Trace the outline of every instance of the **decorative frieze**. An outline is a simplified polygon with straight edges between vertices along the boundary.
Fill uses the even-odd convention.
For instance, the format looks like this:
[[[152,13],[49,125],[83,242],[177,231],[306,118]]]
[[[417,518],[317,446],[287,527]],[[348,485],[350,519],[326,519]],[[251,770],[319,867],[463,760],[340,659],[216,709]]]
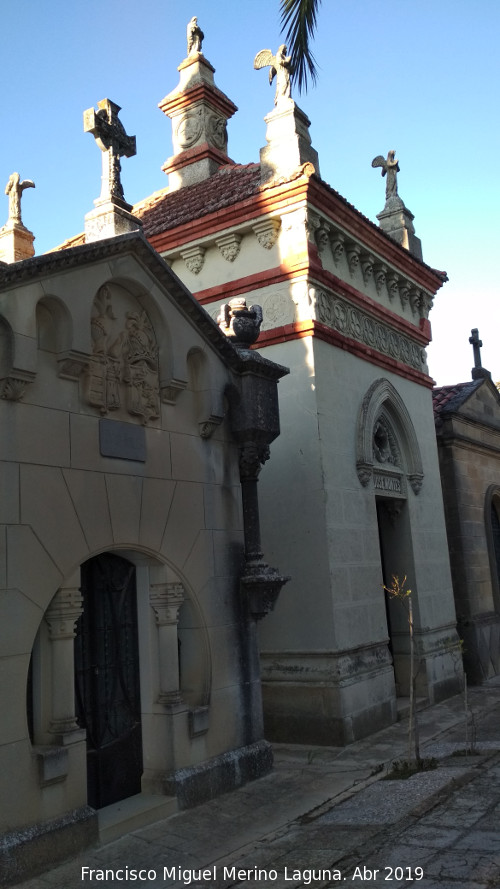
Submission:
[[[195,246],[181,251],[181,256],[187,268],[192,274],[197,275],[203,267],[205,260],[205,249],[200,246]]]
[[[367,313],[351,305],[348,301],[316,288],[316,309],[318,320],[340,333],[379,351],[420,371],[424,371],[426,362],[424,349],[410,339],[377,320]]]

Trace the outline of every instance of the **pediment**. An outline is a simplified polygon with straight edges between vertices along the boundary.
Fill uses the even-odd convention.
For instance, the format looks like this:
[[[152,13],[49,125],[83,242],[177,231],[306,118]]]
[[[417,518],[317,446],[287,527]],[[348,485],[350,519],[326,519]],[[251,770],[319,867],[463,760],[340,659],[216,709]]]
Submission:
[[[500,429],[500,394],[494,383],[489,379],[484,379],[467,394],[461,402],[459,401],[452,412],[465,419],[491,427],[496,429]]]

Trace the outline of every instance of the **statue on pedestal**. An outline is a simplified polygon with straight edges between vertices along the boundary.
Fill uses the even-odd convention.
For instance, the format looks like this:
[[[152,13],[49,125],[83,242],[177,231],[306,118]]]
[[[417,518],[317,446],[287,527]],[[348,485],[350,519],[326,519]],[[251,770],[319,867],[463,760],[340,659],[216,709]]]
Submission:
[[[283,43],[279,48],[275,56],[269,49],[264,49],[257,54],[254,60],[254,69],[260,69],[264,67],[269,67],[269,82],[271,85],[276,75],[276,90],[274,102],[276,106],[283,100],[287,100],[291,99],[291,77],[293,70],[291,63],[291,57],[286,55],[287,51],[287,46]]]

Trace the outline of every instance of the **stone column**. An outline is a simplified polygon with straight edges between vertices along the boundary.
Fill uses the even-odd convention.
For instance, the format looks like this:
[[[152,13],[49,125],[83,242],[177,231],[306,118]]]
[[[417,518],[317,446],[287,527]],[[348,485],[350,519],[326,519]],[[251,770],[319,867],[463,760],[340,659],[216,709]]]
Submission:
[[[160,582],[150,584],[150,604],[153,609],[158,630],[160,677],[160,692],[157,702],[168,705],[178,704],[182,702],[179,679],[178,636],[178,618],[179,610],[185,598],[184,590],[182,584],[178,582]]]
[[[83,732],[77,724],[75,711],[74,672],[74,642],[76,623],[83,611],[83,600],[79,587],[79,582],[75,581],[74,585],[61,588],[54,597],[45,615],[45,619],[48,626],[51,646],[51,717],[49,725],[50,734],[58,735],[62,744],[75,741],[74,732]]]

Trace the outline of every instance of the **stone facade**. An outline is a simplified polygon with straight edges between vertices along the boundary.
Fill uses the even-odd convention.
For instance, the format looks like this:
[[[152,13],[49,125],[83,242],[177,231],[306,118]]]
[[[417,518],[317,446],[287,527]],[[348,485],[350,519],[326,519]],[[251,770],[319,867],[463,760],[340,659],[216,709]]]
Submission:
[[[437,436],[449,548],[459,632],[463,642],[464,663],[469,681],[480,682],[500,673],[500,399],[497,388],[485,373],[471,382],[457,385],[437,388],[434,393]]]
[[[269,612],[285,579],[247,547],[258,525],[258,504],[254,495],[251,515],[246,514],[240,485],[247,482],[245,454],[256,442],[265,456],[279,431],[276,383],[286,371],[257,354],[235,348],[139,234],[129,234],[7,266],[0,268],[2,359],[0,373],[2,525],[0,679],[3,715],[0,732],[1,797],[10,801],[0,817],[2,884],[16,880],[96,840],[101,825],[96,812],[128,796],[141,794],[154,819],[261,775],[271,767],[272,753],[264,737],[255,620]],[[248,595],[248,574],[253,580],[252,595]]]

